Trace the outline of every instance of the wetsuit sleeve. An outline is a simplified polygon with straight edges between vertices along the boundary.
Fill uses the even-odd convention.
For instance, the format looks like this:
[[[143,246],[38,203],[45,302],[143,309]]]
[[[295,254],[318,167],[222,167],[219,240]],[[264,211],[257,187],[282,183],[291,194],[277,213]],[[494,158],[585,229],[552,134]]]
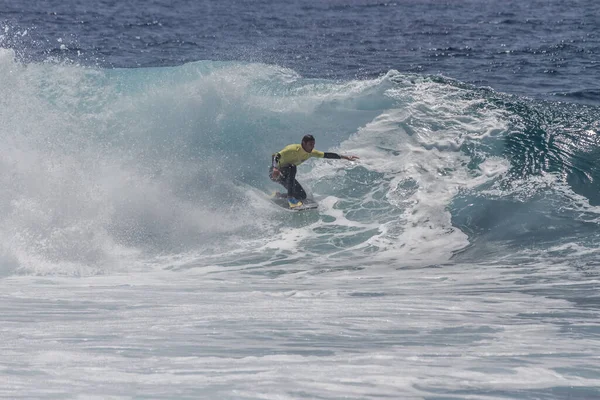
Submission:
[[[275,168],[279,168],[279,161],[281,157],[282,156],[278,153],[276,153],[272,155],[272,166]]]
[[[339,154],[330,152],[325,152],[324,154],[324,158],[333,159],[341,159],[341,156]]]
[[[324,158],[326,153],[324,153],[320,151],[313,149],[311,153],[310,154],[311,157],[322,158]]]

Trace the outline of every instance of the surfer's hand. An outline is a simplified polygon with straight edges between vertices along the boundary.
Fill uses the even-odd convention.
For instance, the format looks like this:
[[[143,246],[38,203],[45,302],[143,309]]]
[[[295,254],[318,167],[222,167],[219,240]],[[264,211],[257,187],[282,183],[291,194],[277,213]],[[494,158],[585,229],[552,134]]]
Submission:
[[[343,156],[341,157],[349,161],[354,161],[360,158],[357,156],[352,155],[350,156]]]
[[[281,173],[277,168],[273,168],[272,172],[271,173],[271,178],[272,180],[276,180],[280,178]]]

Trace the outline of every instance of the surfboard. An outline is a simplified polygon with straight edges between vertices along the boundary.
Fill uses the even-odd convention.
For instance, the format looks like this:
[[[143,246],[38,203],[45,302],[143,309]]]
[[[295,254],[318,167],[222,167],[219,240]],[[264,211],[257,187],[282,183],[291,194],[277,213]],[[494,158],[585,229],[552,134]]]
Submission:
[[[314,210],[318,208],[318,204],[314,200],[308,199],[303,200],[301,206],[290,208],[287,199],[285,198],[270,196],[270,201],[282,208],[288,211],[295,212],[310,210]]]

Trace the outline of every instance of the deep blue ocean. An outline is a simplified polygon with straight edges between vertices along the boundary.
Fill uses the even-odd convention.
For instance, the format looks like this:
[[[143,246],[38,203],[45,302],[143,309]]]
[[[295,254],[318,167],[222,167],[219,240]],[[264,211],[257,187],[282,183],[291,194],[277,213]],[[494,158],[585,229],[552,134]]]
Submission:
[[[591,0],[543,1],[196,1],[0,1],[0,399],[478,399],[600,399],[600,3]],[[358,161],[312,159],[298,168],[298,179],[320,208],[296,214],[272,204],[267,194],[278,188],[267,177],[271,154],[309,133],[314,135],[319,150],[360,156]]]

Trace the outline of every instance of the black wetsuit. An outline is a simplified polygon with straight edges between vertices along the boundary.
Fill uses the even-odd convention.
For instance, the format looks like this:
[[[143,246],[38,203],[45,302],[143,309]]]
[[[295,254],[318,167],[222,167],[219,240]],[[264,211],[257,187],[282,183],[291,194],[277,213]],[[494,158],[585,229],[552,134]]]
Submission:
[[[339,159],[342,157],[336,153],[324,152],[314,150],[310,153],[306,152],[299,143],[287,146],[278,153],[273,154],[271,166],[269,170],[269,177],[274,181],[284,186],[287,190],[287,196],[302,200],[306,199],[307,195],[303,188],[295,178],[298,165],[312,157],[321,158]],[[278,178],[274,179],[272,173],[274,168],[277,168],[281,173]]]
[[[273,168],[271,165],[269,173],[270,178],[276,182],[281,184],[286,188],[288,197],[293,197],[299,200],[303,200],[306,199],[307,195],[305,191],[300,184],[295,178],[297,169],[296,165],[289,165],[285,167],[278,168],[281,174],[277,179],[273,179],[272,174]]]

